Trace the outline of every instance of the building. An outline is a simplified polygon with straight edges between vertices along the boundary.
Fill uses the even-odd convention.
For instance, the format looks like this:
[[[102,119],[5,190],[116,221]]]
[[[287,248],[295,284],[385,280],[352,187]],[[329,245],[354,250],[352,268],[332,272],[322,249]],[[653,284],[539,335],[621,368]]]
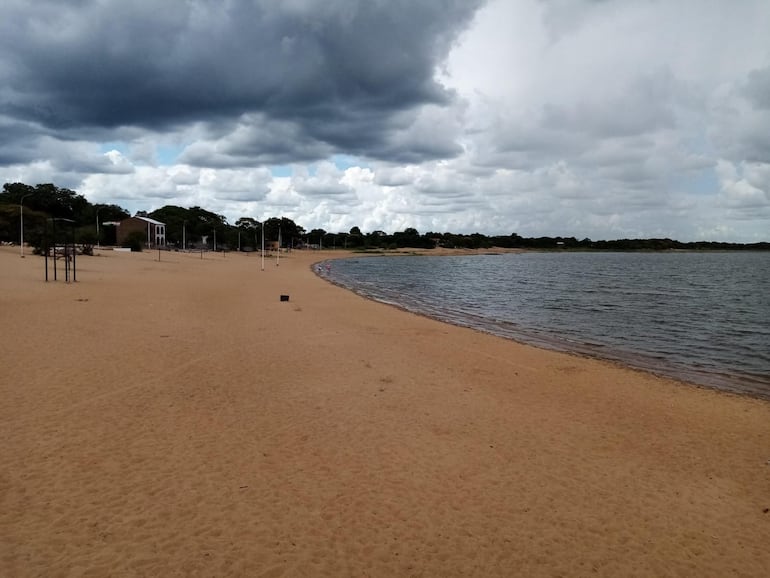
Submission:
[[[166,247],[166,224],[147,217],[134,216],[121,221],[117,227],[116,237],[118,245],[124,245],[129,235],[134,232],[141,232],[146,234],[146,244],[147,248]]]

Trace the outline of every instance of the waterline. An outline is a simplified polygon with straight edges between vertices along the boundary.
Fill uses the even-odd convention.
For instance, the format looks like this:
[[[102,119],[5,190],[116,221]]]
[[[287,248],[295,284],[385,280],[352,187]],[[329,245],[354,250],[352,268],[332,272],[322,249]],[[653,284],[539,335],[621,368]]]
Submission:
[[[335,283],[370,298],[441,320],[534,345],[612,360],[654,373],[720,389],[770,398],[770,288],[770,252],[677,253],[533,253],[440,257],[399,256],[341,259],[317,268],[318,273]]]

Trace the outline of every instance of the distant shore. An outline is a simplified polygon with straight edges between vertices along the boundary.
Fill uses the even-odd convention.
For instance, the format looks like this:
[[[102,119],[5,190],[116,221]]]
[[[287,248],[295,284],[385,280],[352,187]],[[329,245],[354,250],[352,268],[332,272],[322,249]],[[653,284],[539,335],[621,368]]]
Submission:
[[[0,321],[6,332],[0,355],[0,497],[0,574],[7,576],[71,575],[416,576],[666,576],[769,575],[770,403],[689,386],[603,362],[536,348],[403,312],[362,298],[314,276],[311,264],[341,254],[337,251],[295,251],[267,261],[264,272],[257,253],[121,253],[99,250],[94,257],[78,257],[78,283],[44,283],[41,257],[19,258],[18,248],[0,246]]]

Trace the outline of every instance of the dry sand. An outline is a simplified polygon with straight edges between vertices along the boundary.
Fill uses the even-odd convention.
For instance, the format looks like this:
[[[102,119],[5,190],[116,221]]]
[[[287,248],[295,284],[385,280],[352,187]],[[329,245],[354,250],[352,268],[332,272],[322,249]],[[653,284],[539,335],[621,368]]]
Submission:
[[[259,256],[163,253],[119,254],[107,251],[78,260],[78,284],[43,283],[43,259],[0,247],[0,523],[0,576],[769,576],[770,565],[770,403],[691,387],[606,363],[538,349],[434,321],[363,299],[313,276],[309,265],[329,254],[296,252],[261,270]]]

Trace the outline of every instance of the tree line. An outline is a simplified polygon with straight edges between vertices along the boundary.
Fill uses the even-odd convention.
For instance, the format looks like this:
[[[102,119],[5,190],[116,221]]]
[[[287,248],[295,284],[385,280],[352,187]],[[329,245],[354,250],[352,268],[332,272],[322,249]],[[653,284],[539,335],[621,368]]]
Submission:
[[[103,244],[111,244],[115,242],[115,227],[102,228],[97,226],[97,222],[118,222],[130,216],[127,210],[113,204],[92,204],[83,196],[69,189],[58,187],[52,184],[39,184],[33,187],[22,183],[5,183],[0,198],[0,241],[8,243],[17,243],[21,240],[22,218],[23,214],[24,241],[37,248],[41,246],[45,231],[50,228],[52,219],[66,226],[59,226],[60,231],[74,232],[75,241],[80,244],[90,246],[97,243],[97,228]]]
[[[165,223],[167,244],[171,248],[213,248],[214,238],[218,249],[250,251],[260,249],[263,229],[265,240],[271,244],[280,241],[282,247],[293,248],[376,250],[408,248],[439,248],[490,249],[495,247],[549,250],[600,250],[623,251],[654,250],[770,250],[770,242],[748,244],[717,242],[681,242],[670,239],[579,240],[574,237],[522,237],[515,233],[508,235],[461,234],[434,232],[419,233],[414,227],[391,233],[379,230],[363,233],[358,226],[346,232],[331,232],[318,228],[307,230],[287,217],[273,217],[260,221],[251,217],[241,217],[232,225],[222,216],[197,206],[188,208],[168,205],[151,212],[138,212],[136,216],[146,216]],[[115,244],[116,227],[110,225],[132,216],[129,212],[115,204],[93,204],[75,191],[50,184],[27,185],[22,183],[5,183],[0,198],[0,242],[19,243],[21,232],[21,214],[23,210],[24,240],[34,247],[41,247],[43,236],[51,219],[61,220],[70,225],[76,243],[86,246]]]

